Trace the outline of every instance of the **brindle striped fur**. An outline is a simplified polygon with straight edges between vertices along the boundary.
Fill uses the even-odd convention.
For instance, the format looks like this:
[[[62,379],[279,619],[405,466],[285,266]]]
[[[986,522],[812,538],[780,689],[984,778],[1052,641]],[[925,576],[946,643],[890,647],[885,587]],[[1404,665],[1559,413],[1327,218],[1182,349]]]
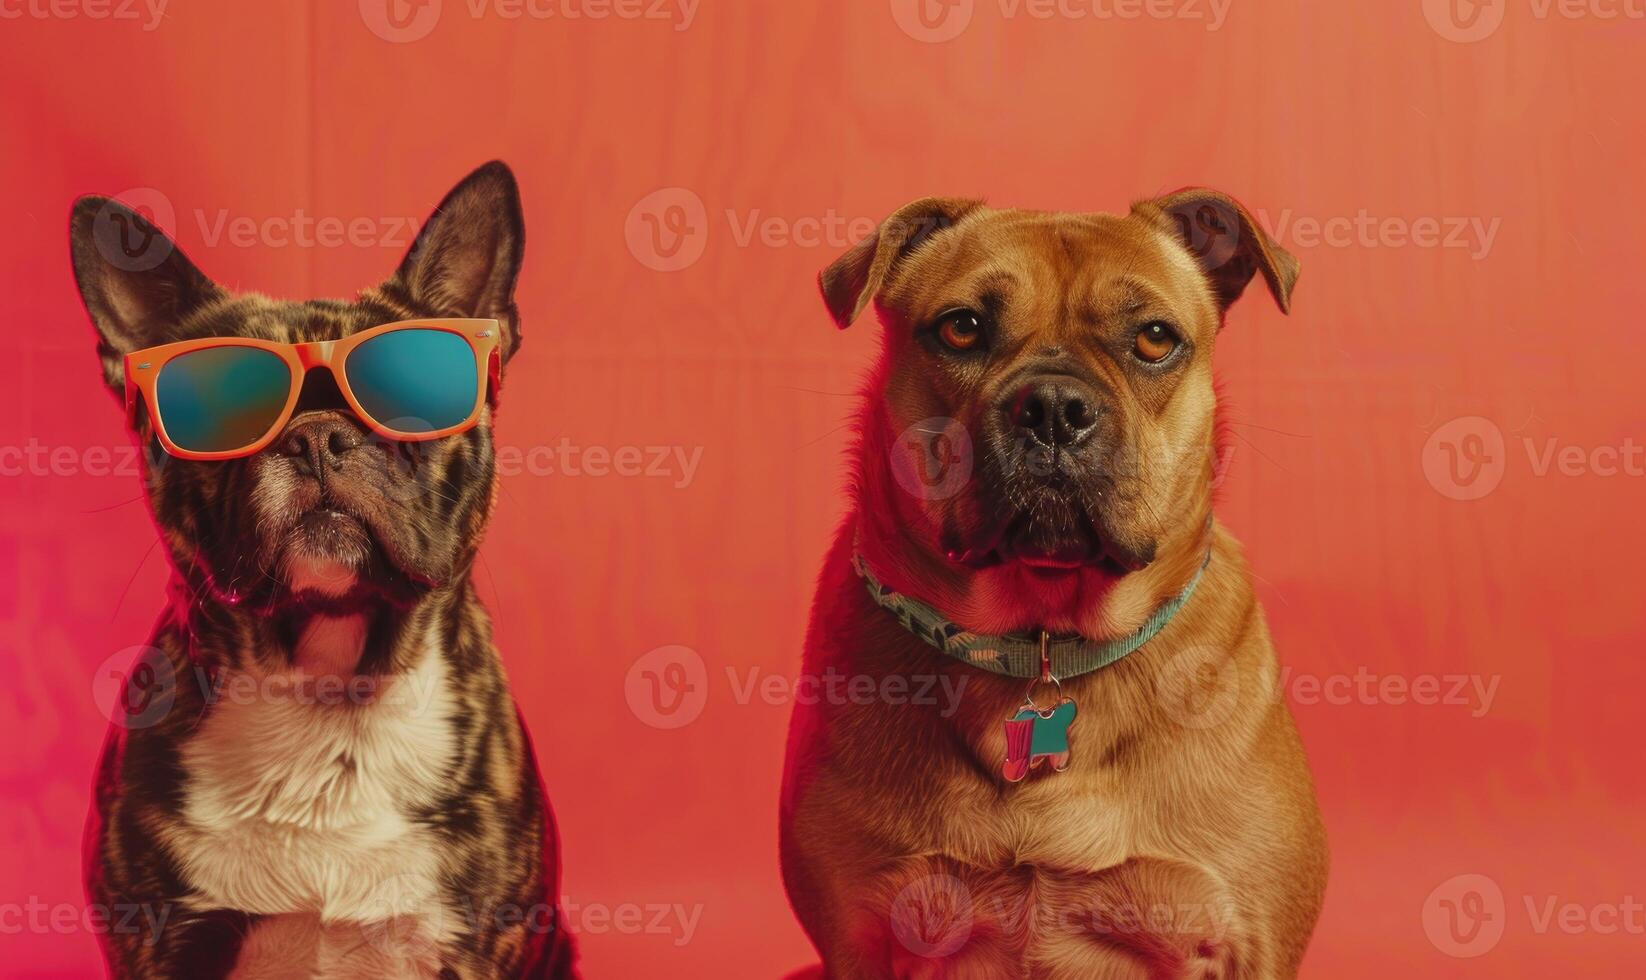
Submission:
[[[134,670],[127,691],[138,711],[144,698],[172,698],[158,720],[110,727],[86,838],[86,883],[93,903],[166,912],[162,929],[111,930],[105,949],[112,973],[125,977],[202,977],[227,975],[257,917],[238,909],[213,907],[168,847],[192,779],[211,775],[184,771],[183,746],[219,706],[221,678],[275,673],[290,666],[301,629],[317,614],[358,613],[369,625],[355,676],[387,690],[426,656],[439,657],[455,753],[427,764],[439,768],[440,798],[400,816],[438,842],[442,902],[457,935],[438,949],[440,977],[572,976],[573,948],[558,911],[559,845],[530,742],[511,697],[470,573],[496,491],[490,407],[478,425],[458,436],[425,443],[379,443],[321,482],[272,449],[251,458],[221,462],[186,462],[163,454],[139,409],[134,435],[144,447],[147,496],[172,564],[171,601],[153,631],[150,670]],[[297,342],[337,338],[386,322],[430,316],[496,317],[503,323],[505,363],[520,346],[513,294],[524,237],[513,175],[499,162],[478,169],[446,197],[393,277],[352,301],[288,302],[226,291],[207,280],[160,234],[150,246],[168,250],[151,271],[125,271],[98,245],[112,216],[150,235],[144,219],[103,198],[84,198],[73,208],[71,234],[76,274],[97,332],[105,379],[118,396],[123,393],[122,356],[128,351],[182,339],[234,335]],[[302,514],[322,504],[346,509],[360,521],[358,538],[337,545],[354,556],[360,584],[338,599],[290,596],[284,569]],[[313,411],[348,414],[323,371],[311,372],[293,425]],[[345,774],[358,762],[345,756],[334,763]],[[542,910],[529,924],[513,912]]]

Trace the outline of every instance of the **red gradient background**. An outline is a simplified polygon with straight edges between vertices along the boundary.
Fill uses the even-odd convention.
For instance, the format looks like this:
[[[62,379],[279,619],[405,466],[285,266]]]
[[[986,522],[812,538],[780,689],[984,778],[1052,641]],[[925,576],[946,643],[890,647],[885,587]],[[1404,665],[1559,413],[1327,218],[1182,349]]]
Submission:
[[[811,959],[778,880],[775,813],[788,705],[738,695],[749,678],[794,676],[815,572],[840,512],[845,422],[879,328],[832,329],[812,278],[874,219],[926,193],[979,194],[1002,206],[1109,210],[1184,184],[1210,184],[1256,207],[1304,269],[1289,319],[1258,290],[1237,306],[1216,354],[1238,433],[1219,515],[1246,542],[1282,660],[1299,678],[1463,676],[1497,685],[1490,704],[1415,704],[1386,690],[1327,704],[1292,690],[1332,837],[1335,869],[1305,977],[1610,977],[1646,958],[1641,918],[1606,911],[1645,896],[1640,755],[1642,486],[1643,405],[1640,52],[1646,21],[1528,0],[1495,0],[1446,22],[1447,2],[1231,2],[1213,31],[1207,1],[1146,8],[1071,0],[1045,18],[1029,0],[961,0],[954,39],[899,27],[911,3],[702,0],[689,17],[622,16],[594,0],[542,0],[549,17],[450,0],[424,37],[381,36],[381,1],[242,4],[171,0],[157,24],[7,0],[0,4],[0,184],[7,376],[0,395],[0,927],[3,976],[84,977],[99,972],[95,939],[78,925],[28,925],[24,908],[79,906],[79,842],[92,764],[106,725],[91,688],[107,660],[146,638],[167,574],[134,475],[102,471],[127,441],[99,374],[66,257],[66,212],[77,193],[158,190],[185,252],[225,285],[294,297],[347,294],[388,274],[408,241],[405,228],[474,165],[501,156],[518,172],[527,216],[523,354],[512,366],[498,431],[505,446],[702,451],[691,478],[518,472],[508,477],[478,577],[562,823],[566,891],[590,976],[776,976]],[[701,714],[676,728],[656,728],[637,659],[671,644],[689,647],[703,664]],[[1486,875],[1485,907],[1504,935],[1449,956],[1444,916],[1460,875]],[[646,216],[696,200],[678,270],[658,271]],[[286,242],[298,214],[371,226],[345,244]],[[697,911],[694,930],[651,931],[657,905]],[[1461,41],[1471,11],[1500,26],[1479,41]],[[641,909],[639,928],[608,923],[600,910]],[[1459,248],[1445,245],[1452,219],[1478,222]]]

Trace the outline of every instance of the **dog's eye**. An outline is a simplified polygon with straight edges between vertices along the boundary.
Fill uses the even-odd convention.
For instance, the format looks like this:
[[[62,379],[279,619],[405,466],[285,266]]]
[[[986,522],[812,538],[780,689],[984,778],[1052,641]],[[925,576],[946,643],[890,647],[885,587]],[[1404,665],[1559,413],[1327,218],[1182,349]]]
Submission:
[[[981,318],[976,312],[962,309],[945,314],[939,322],[937,328],[937,336],[948,347],[957,351],[968,351],[977,347],[983,341],[983,328]]]
[[[1148,363],[1159,363],[1172,354],[1180,344],[1180,340],[1172,328],[1163,323],[1156,321],[1144,325],[1137,332],[1134,343],[1134,353],[1139,359]]]

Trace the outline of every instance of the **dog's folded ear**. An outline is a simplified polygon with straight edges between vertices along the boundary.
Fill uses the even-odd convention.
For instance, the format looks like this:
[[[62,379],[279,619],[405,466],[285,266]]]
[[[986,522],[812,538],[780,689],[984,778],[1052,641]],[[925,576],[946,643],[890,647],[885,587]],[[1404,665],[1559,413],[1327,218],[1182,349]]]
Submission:
[[[401,288],[414,306],[445,316],[497,319],[501,322],[504,360],[508,359],[520,345],[520,333],[514,292],[523,256],[524,221],[517,183],[507,164],[494,160],[475,170],[446,195],[422,228],[388,286]]]
[[[1189,188],[1156,199],[1135,203],[1132,213],[1151,221],[1185,246],[1204,270],[1221,312],[1238,299],[1256,272],[1261,272],[1281,312],[1289,312],[1291,293],[1300,271],[1297,259],[1275,243],[1249,211],[1228,195],[1205,188]]]
[[[128,205],[106,197],[86,196],[75,201],[70,214],[71,261],[82,301],[99,335],[98,349],[106,383],[120,400],[124,398],[124,354],[170,341],[170,329],[198,306],[224,295],[223,291],[195,267],[164,232]]]
[[[915,201],[901,208],[882,222],[875,232],[857,244],[818,275],[819,286],[827,308],[838,326],[844,328],[853,323],[889,277],[897,262],[930,241],[934,235],[953,226],[968,214],[983,206],[978,200],[930,197]]]

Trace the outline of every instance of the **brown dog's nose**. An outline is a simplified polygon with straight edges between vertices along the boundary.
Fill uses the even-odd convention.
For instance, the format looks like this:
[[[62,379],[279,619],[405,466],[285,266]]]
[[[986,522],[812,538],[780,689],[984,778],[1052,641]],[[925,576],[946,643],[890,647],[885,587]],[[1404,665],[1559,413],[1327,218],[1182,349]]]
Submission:
[[[315,475],[326,470],[340,470],[344,455],[364,445],[365,437],[359,427],[335,413],[325,412],[315,414],[290,426],[277,442],[276,447],[279,452],[297,458],[299,471],[305,475]]]
[[[1095,429],[1097,420],[1095,391],[1078,379],[1064,375],[1036,378],[1019,390],[1009,405],[1008,414],[1013,425],[1028,438],[1048,448],[1072,448],[1084,442]]]

